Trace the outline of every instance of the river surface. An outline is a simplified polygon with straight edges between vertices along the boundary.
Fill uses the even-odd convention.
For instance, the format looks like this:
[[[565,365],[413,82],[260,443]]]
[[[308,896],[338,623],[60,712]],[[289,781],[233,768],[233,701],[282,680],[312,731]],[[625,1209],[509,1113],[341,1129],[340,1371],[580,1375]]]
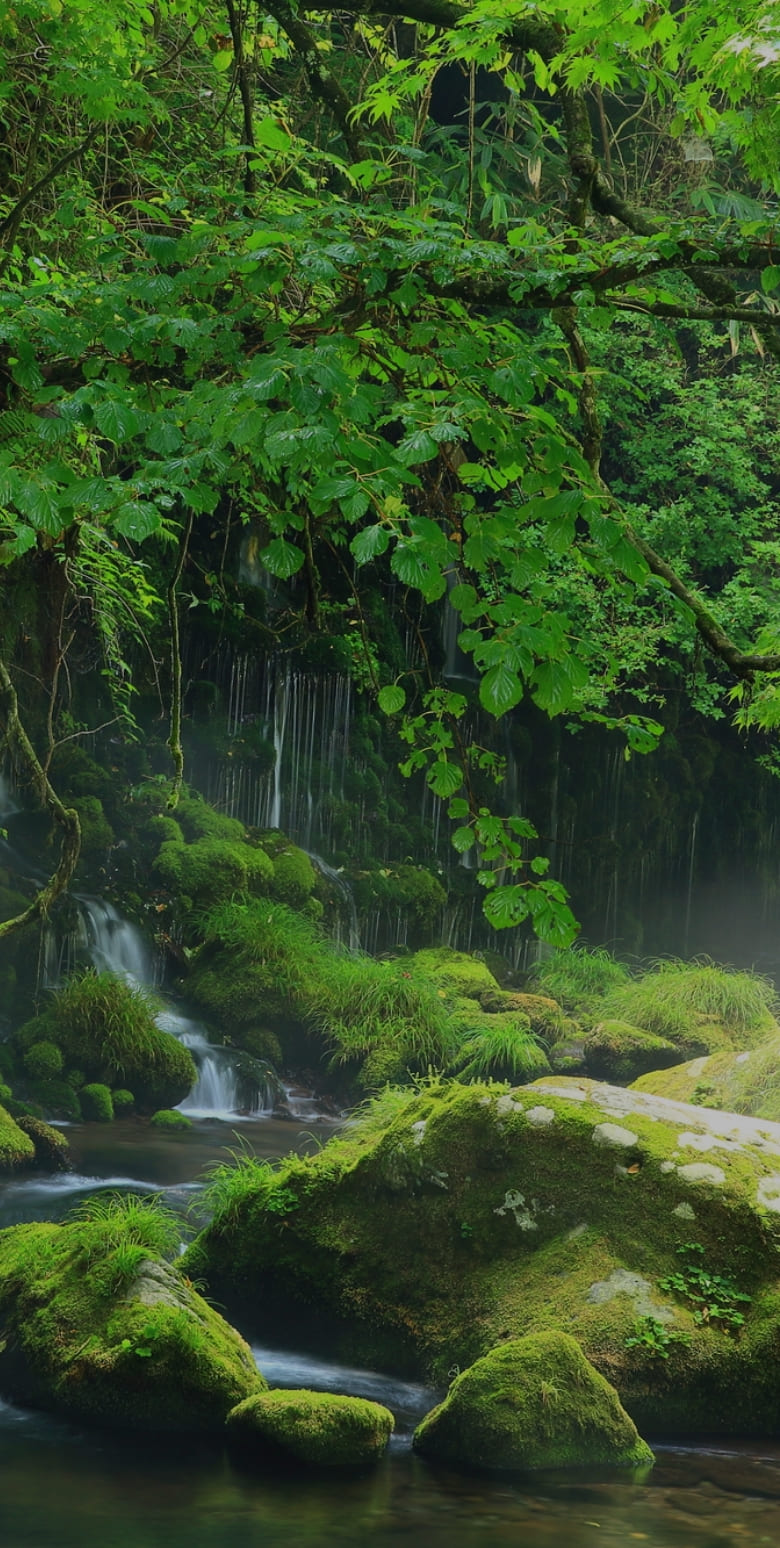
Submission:
[[[594,1548],[600,1544],[658,1548],[780,1548],[780,1445],[661,1450],[649,1477],[608,1474],[522,1479],[478,1476],[424,1463],[411,1453],[410,1432],[438,1394],[382,1373],[355,1371],[307,1354],[303,1333],[299,1351],[252,1345],[259,1365],[273,1385],[353,1392],[383,1401],[396,1414],[396,1434],[385,1461],[374,1471],[343,1476],[250,1471],[237,1468],[214,1444],[111,1436],[0,1403],[0,1543],[3,1548],[335,1548],[343,1544],[385,1548]],[[186,1133],[160,1134],[139,1120],[68,1127],[73,1173],[8,1181],[0,1191],[0,1225],[31,1219],[61,1219],[73,1204],[100,1187],[162,1193],[184,1215],[197,1199],[202,1171],[244,1146],[268,1158],[321,1143],[332,1130],[326,1121],[286,1122],[268,1116],[241,1121],[198,1120]]]

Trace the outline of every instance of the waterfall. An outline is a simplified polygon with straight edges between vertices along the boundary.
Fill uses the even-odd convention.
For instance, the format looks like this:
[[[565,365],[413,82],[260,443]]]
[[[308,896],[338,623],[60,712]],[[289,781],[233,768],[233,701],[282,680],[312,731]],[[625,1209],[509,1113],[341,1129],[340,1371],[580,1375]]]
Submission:
[[[361,947],[358,918],[353,889],[349,882],[342,873],[330,865],[318,853],[308,850],[308,855],[313,864],[338,892],[343,902],[348,924],[347,944],[351,952],[359,952]],[[335,936],[336,940],[341,940],[341,926],[342,922],[340,916]]]
[[[234,1051],[211,1044],[200,1024],[169,1008],[159,1014],[156,1019],[159,1028],[172,1034],[190,1050],[198,1068],[198,1079],[191,1092],[179,1105],[179,1110],[191,1117],[221,1118],[241,1116],[258,1116],[272,1109],[282,1092],[282,1088],[269,1066],[248,1056],[236,1055]]]

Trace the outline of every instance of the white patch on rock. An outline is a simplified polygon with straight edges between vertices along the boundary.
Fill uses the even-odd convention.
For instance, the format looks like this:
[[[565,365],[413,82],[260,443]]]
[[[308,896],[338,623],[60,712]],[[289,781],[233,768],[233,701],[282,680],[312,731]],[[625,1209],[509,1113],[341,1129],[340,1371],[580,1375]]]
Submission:
[[[588,1094],[581,1086],[574,1084],[565,1087],[546,1081],[536,1083],[536,1089],[540,1089],[547,1094],[578,1102],[585,1102],[588,1098]]]
[[[488,1096],[484,1096],[478,1099],[478,1105],[487,1106],[491,1106],[491,1098]]]
[[[696,1219],[695,1211],[689,1203],[683,1201],[672,1210],[672,1214],[677,1217],[688,1221],[692,1221]]]
[[[695,1078],[701,1075],[709,1061],[710,1056],[703,1056],[689,1062],[686,1069],[686,1073],[691,1077]]]
[[[575,1241],[588,1231],[589,1227],[587,1223],[582,1222],[571,1229],[566,1235],[565,1240],[570,1241]]]
[[[733,1150],[742,1148],[733,1139],[721,1138],[711,1134],[696,1134],[687,1132],[679,1135],[677,1142],[678,1146],[684,1148],[692,1148],[702,1152],[706,1152],[715,1149]]]
[[[660,1163],[659,1171],[663,1174],[668,1174],[676,1171],[676,1164],[670,1160],[665,1160]]]
[[[545,1127],[549,1126],[555,1122],[555,1113],[553,1110],[543,1106],[535,1106],[527,1111],[526,1116],[527,1120],[535,1127]]]
[[[599,1147],[628,1148],[635,1146],[638,1141],[638,1136],[633,1132],[619,1125],[608,1123],[602,1123],[595,1127],[592,1134],[592,1142]]]
[[[538,1229],[538,1221],[535,1217],[541,1212],[551,1213],[555,1206],[547,1206],[543,1212],[542,1207],[536,1199],[527,1200],[523,1194],[516,1190],[508,1190],[505,1195],[503,1204],[494,1210],[495,1214],[501,1216],[512,1214],[519,1229],[526,1231],[533,1231]]]
[[[418,1147],[422,1145],[427,1127],[427,1120],[423,1119],[412,1124],[411,1129],[414,1144]]]
[[[774,1175],[760,1179],[758,1186],[757,1202],[759,1206],[771,1212],[780,1214],[780,1175]]]
[[[735,1062],[737,1064],[741,1064],[747,1062],[751,1057],[751,1051],[747,1051],[737,1055]]]
[[[720,1168],[710,1163],[700,1162],[678,1167],[678,1175],[686,1181],[696,1183],[707,1183],[717,1186],[722,1186],[726,1179],[726,1173]]]
[[[638,1274],[624,1269],[616,1269],[606,1280],[593,1283],[585,1294],[585,1301],[594,1304],[603,1304],[612,1300],[618,1295],[624,1294],[632,1298],[637,1316],[651,1316],[662,1323],[674,1321],[674,1313],[668,1308],[653,1301],[650,1281]]]
[[[510,1093],[506,1093],[497,1098],[496,1103],[496,1111],[498,1116],[505,1116],[513,1112],[524,1112],[523,1105],[515,1101]]]

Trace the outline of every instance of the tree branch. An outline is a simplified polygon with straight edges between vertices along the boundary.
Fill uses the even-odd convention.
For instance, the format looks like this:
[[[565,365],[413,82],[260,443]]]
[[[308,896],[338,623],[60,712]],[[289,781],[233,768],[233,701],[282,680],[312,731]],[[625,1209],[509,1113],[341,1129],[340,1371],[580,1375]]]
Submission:
[[[312,92],[333,112],[353,161],[364,160],[365,150],[351,120],[353,104],[342,86],[325,66],[314,34],[284,0],[272,0],[267,6],[268,13],[273,16],[286,34],[302,61]]]
[[[42,805],[62,828],[62,844],[59,862],[51,878],[22,913],[0,924],[0,941],[38,918],[47,918],[50,907],[68,886],[78,860],[81,844],[81,832],[78,814],[75,809],[65,807],[50,783],[20,720],[16,691],[4,662],[0,658],[0,704],[3,710],[5,739],[15,765],[25,771],[32,781]]]

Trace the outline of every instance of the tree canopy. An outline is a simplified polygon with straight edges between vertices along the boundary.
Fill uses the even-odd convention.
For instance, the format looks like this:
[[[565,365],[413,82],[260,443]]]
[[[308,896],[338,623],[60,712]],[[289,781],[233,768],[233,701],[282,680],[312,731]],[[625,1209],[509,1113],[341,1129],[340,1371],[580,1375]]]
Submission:
[[[0,502],[5,586],[46,585],[48,631],[34,776],[51,811],[48,760],[67,727],[69,648],[81,630],[95,640],[112,713],[131,720],[137,661],[126,642],[168,631],[169,668],[151,651],[149,672],[167,677],[175,790],[182,773],[179,614],[193,532],[207,531],[213,560],[199,605],[229,607],[222,574],[230,531],[243,524],[259,534],[256,556],[311,631],[327,626],[328,575],[338,572],[358,623],[366,680],[408,744],[407,762],[447,804],[456,850],[478,849],[488,917],[498,926],[528,918],[549,940],[570,940],[575,925],[523,814],[496,815],[479,781],[496,757],[470,739],[463,686],[434,673],[388,674],[373,648],[361,596],[379,572],[427,606],[453,608],[484,712],[501,718],[526,698],[550,715],[597,722],[625,737],[627,752],[651,750],[659,734],[660,672],[688,671],[700,643],[713,660],[696,687],[706,711],[772,729],[780,717],[780,545],[776,517],[780,330],[777,196],[780,185],[780,34],[775,8],[758,0],[664,3],[384,0],[334,7],[225,0],[14,0],[0,19],[5,69],[0,208]],[[13,728],[20,645],[8,620],[3,635],[8,736],[17,762],[28,758]]]

